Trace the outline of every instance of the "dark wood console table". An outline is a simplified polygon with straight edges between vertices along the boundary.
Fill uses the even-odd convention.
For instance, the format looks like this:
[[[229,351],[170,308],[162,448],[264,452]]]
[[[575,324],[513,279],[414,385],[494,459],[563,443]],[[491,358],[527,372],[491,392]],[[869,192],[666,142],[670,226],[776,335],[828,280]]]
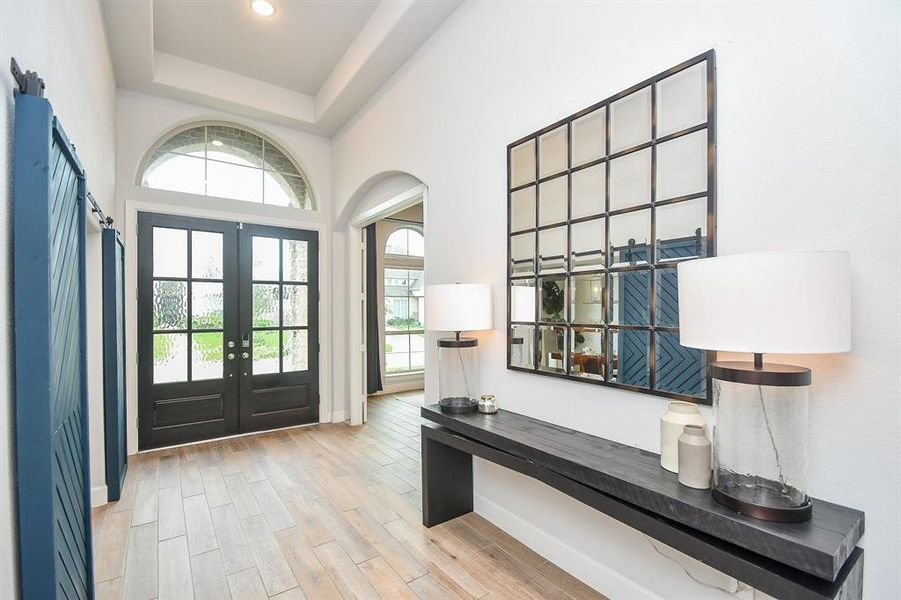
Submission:
[[[472,511],[472,456],[476,456],[532,477],[704,563],[778,599],[861,599],[863,579],[863,550],[856,545],[865,530],[863,512],[813,498],[813,518],[807,523],[784,524],[761,521],[735,513],[713,501],[709,490],[696,490],[679,485],[677,476],[659,467],[659,455],[504,410],[492,415],[474,414],[450,415],[441,413],[437,404],[421,408],[422,417],[436,424],[422,424],[423,523],[428,528]]]

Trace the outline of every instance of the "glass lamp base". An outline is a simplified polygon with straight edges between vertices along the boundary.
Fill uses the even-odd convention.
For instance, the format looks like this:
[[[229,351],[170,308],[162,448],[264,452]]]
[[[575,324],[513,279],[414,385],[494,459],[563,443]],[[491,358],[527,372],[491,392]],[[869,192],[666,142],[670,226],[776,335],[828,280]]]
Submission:
[[[812,504],[808,498],[801,506],[790,506],[790,498],[780,491],[780,483],[762,478],[745,475],[733,474],[727,476],[719,474],[718,480],[712,491],[713,499],[732,510],[760,520],[789,523],[809,521],[812,514]]]
[[[464,397],[451,397],[449,398],[441,398],[439,402],[441,412],[449,414],[461,414],[478,412],[478,401],[472,398]]]

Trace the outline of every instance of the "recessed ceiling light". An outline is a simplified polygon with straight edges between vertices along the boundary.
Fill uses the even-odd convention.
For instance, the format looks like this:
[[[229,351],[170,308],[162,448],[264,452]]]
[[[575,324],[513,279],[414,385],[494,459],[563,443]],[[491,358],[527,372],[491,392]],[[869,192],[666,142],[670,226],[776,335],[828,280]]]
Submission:
[[[212,140],[211,143],[214,146],[219,147],[223,146],[223,142],[219,140]]]
[[[275,8],[272,3],[267,0],[252,0],[250,4],[253,11],[258,14],[265,17],[269,17],[273,15],[275,11]]]

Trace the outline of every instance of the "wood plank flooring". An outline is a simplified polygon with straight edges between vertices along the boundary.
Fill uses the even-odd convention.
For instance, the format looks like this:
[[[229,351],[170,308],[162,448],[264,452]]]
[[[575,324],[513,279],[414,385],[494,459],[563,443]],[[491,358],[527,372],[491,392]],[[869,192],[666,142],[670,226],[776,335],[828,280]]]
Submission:
[[[285,430],[130,456],[129,472],[121,500],[94,511],[95,582],[98,599],[150,600],[157,599],[200,600],[405,599],[598,598],[602,596],[474,513],[428,530],[421,526],[419,406],[421,394],[385,395],[369,401],[369,422],[360,428],[331,424]]]

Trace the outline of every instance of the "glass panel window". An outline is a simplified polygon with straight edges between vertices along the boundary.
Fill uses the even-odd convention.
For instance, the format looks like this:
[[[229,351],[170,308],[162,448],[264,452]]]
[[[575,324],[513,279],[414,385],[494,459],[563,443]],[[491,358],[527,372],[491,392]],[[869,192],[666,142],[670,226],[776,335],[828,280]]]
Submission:
[[[223,378],[223,332],[218,332],[192,333],[192,381]]]
[[[283,337],[282,354],[282,362],[283,372],[305,371],[308,370],[308,334],[307,330],[285,330],[281,332]]]
[[[282,277],[284,281],[307,282],[308,272],[308,250],[306,241],[298,240],[287,240],[282,240],[283,250],[283,258]]]
[[[279,240],[276,238],[271,238],[254,236],[252,242],[252,278],[256,281],[279,281]]]
[[[192,329],[223,329],[223,284],[210,282],[192,282],[191,286],[192,302]]]
[[[215,232],[192,231],[192,277],[204,279],[221,279],[223,275],[223,234]]]
[[[153,334],[153,383],[160,383],[183,382],[188,380],[187,371],[188,353],[187,342],[188,334],[184,333],[175,334]]]
[[[142,185],[149,188],[201,195],[205,194],[205,162],[203,158],[176,154],[164,154],[155,158],[146,171],[142,181]]]
[[[158,330],[165,330],[169,329],[182,330],[187,329],[187,282],[183,281],[155,280],[153,284],[153,329]]]
[[[253,374],[257,375],[261,374],[278,373],[280,369],[279,360],[280,353],[279,340],[279,331],[275,330],[269,330],[267,331],[253,331],[253,366]]]
[[[153,277],[162,277],[187,278],[187,230],[153,227]]]
[[[279,327],[279,286],[276,284],[253,284],[252,289],[252,321],[254,327]]]
[[[386,268],[384,278],[385,326],[385,362],[387,375],[421,371],[424,365],[424,296],[423,271],[419,269]]]
[[[283,326],[287,327],[292,326],[306,326],[308,317],[308,301],[307,286],[303,285],[291,285],[285,284],[282,289],[282,306]]]
[[[410,228],[405,227],[392,232],[388,237],[385,247],[385,253],[394,255],[420,257],[424,256],[424,239],[420,232]]]

